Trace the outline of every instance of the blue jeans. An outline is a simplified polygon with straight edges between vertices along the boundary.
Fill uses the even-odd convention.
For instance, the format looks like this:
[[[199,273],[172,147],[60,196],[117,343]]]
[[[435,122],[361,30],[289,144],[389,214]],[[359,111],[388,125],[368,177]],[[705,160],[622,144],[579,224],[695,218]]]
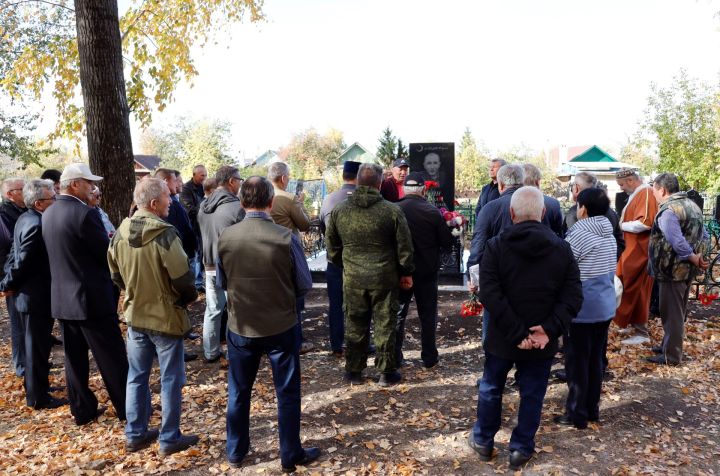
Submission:
[[[221,287],[216,284],[216,272],[206,270],[206,307],[204,315],[203,334],[203,345],[204,357],[207,359],[214,359],[221,353],[220,346],[220,335],[222,315],[227,301],[225,292]]]
[[[534,453],[535,443],[534,438],[540,424],[542,408],[553,358],[540,360],[510,360],[501,358],[485,352],[484,371],[478,390],[477,420],[472,431],[474,441],[480,446],[492,448],[494,444],[494,437],[501,425],[502,396],[508,374],[514,363],[517,368],[516,376],[520,392],[520,404],[518,414],[518,422],[512,433],[509,446],[510,451],[518,450],[525,455]]]
[[[11,353],[13,369],[17,377],[23,377],[25,373],[25,327],[24,322],[20,314],[15,307],[16,296],[10,296],[6,298],[6,305],[10,319],[11,335]]]
[[[204,280],[202,262],[201,253],[201,249],[190,261],[190,269],[193,273],[195,277],[195,287],[199,288],[203,286],[205,281]]]
[[[149,379],[154,357],[157,353],[161,377],[161,391],[162,423],[159,438],[161,449],[177,442],[182,434],[179,429],[182,397],[182,388],[185,383],[185,372],[183,338],[162,336],[135,331],[132,327],[128,327],[127,336],[127,352],[129,365],[126,392],[126,411],[127,423],[125,432],[128,442],[138,441],[146,434],[150,417],[152,412]]]
[[[343,291],[343,269],[329,262],[328,261],[326,271],[327,290],[329,303],[328,320],[330,339],[331,351],[341,352],[343,347],[344,335]]]
[[[292,466],[305,455],[300,440],[301,394],[299,345],[296,326],[282,333],[267,337],[249,338],[228,331],[228,358],[229,362],[228,379],[227,434],[227,455],[230,462],[237,463],[241,462],[248,452],[250,447],[249,432],[250,425],[249,419],[252,387],[254,383],[262,355],[267,355],[270,361],[278,404],[278,426],[281,462],[283,466]]]

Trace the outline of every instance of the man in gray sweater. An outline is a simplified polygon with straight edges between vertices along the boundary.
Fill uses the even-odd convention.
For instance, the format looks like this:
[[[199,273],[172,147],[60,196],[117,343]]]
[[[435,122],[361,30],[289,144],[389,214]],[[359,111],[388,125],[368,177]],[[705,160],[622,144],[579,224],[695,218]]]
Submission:
[[[206,279],[206,305],[203,328],[203,346],[204,358],[207,363],[217,362],[222,355],[220,347],[220,339],[221,319],[226,303],[226,294],[224,290],[216,285],[216,262],[218,257],[217,246],[220,235],[225,228],[241,221],[245,214],[237,195],[241,185],[242,181],[237,167],[225,165],[219,168],[215,177],[219,187],[201,205],[198,214],[198,222],[202,237],[203,257]]]

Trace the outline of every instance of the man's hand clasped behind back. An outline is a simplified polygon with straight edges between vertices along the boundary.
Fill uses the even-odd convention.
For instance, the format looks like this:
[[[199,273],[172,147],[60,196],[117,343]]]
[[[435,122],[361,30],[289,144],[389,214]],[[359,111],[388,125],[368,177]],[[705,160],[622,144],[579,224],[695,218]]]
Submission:
[[[549,336],[545,332],[542,326],[538,325],[530,328],[531,334],[522,341],[517,347],[522,350],[539,349],[544,349],[549,341]]]

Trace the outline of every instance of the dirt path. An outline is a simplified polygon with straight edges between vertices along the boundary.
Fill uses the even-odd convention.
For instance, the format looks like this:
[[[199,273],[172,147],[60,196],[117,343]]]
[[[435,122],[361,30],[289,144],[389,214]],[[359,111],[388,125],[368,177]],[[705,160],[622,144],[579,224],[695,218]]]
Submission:
[[[419,364],[419,331],[413,307],[409,318],[404,383],[388,390],[377,387],[375,369],[368,369],[366,384],[351,387],[342,382],[343,362],[329,356],[325,313],[327,309],[325,290],[314,289],[307,300],[305,334],[320,350],[302,356],[303,406],[302,436],[305,445],[322,447],[322,459],[301,471],[307,474],[399,474],[466,475],[507,473],[507,443],[518,405],[518,393],[510,387],[504,399],[503,428],[496,438],[499,454],[493,462],[481,463],[465,443],[474,419],[477,396],[475,385],[482,368],[479,318],[459,318],[459,304],[467,296],[463,293],[441,293],[438,339],[442,364],[428,371]],[[687,353],[692,360],[679,367],[659,368],[643,362],[640,356],[649,355],[649,348],[621,349],[613,329],[609,357],[615,378],[604,386],[600,423],[582,432],[552,424],[552,416],[561,411],[566,393],[565,384],[552,381],[547,394],[542,423],[537,439],[538,454],[525,469],[526,474],[711,474],[720,473],[720,389],[720,323],[717,306],[701,307],[692,303],[693,313],[688,324]],[[0,472],[7,474],[156,474],[169,472],[181,474],[279,474],[275,400],[269,368],[265,360],[255,387],[251,418],[252,449],[240,471],[227,466],[224,453],[225,436],[226,372],[216,364],[209,365],[197,360],[187,365],[188,384],[184,390],[183,432],[201,434],[200,446],[165,459],[158,457],[156,445],[140,453],[125,455],[123,427],[109,412],[99,422],[80,429],[74,426],[67,407],[51,411],[35,412],[25,407],[21,380],[8,370],[10,355],[8,319],[3,303],[0,323],[2,375],[0,382]],[[53,349],[52,384],[63,385],[62,349]],[[91,383],[101,401],[108,401],[100,379],[95,373]],[[196,303],[192,309],[197,331],[201,328],[203,303]],[[661,332],[658,321],[650,322],[655,343]],[[152,377],[155,391],[159,388],[157,371]],[[190,346],[200,353],[200,340]],[[160,423],[157,410],[151,424]],[[159,406],[159,396],[155,394],[152,402]]]

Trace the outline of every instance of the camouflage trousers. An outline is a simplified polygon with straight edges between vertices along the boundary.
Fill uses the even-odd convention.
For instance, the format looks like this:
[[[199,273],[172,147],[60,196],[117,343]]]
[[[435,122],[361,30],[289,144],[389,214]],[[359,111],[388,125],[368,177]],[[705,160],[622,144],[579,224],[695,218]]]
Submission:
[[[344,299],[343,306],[345,318],[346,372],[360,372],[367,367],[370,320],[374,320],[374,342],[376,347],[375,366],[382,373],[395,371],[397,367],[395,345],[395,332],[397,311],[399,307],[397,288],[391,289],[360,289],[344,285],[343,290]]]

